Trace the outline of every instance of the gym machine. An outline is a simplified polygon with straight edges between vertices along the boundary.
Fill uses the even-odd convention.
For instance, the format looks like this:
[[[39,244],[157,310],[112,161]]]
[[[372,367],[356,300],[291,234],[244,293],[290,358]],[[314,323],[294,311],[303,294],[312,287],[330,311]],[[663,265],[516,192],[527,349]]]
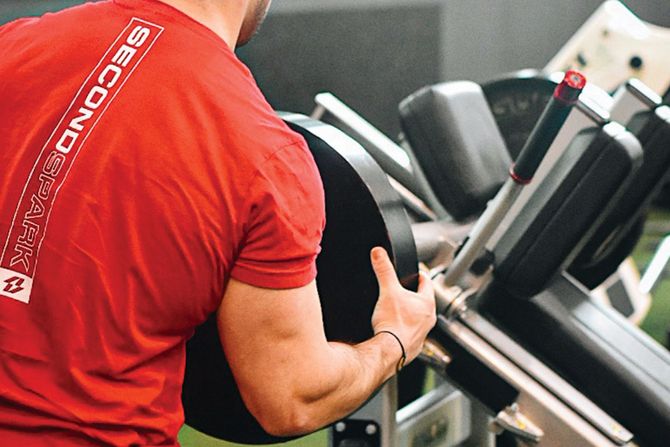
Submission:
[[[542,72],[534,70],[525,70],[503,76],[487,83],[483,87],[510,152],[514,155],[527,136],[551,93],[556,80],[551,78],[554,72],[575,68],[586,74],[590,82],[609,92],[614,92],[628,79],[635,78],[643,82],[652,92],[664,96],[666,105],[670,96],[670,66],[665,55],[670,45],[670,30],[642,21],[621,2],[614,0],[607,0],[601,5],[545,67]],[[647,276],[646,285],[642,287],[637,269],[630,258],[618,265],[618,271],[592,292],[597,299],[614,307],[636,324],[644,318],[651,304],[649,284],[653,276],[651,270]],[[622,252],[635,245],[641,235],[644,223],[642,217],[628,233],[626,241],[622,241],[620,248]],[[666,181],[666,186],[656,195],[654,204],[667,209],[670,204],[670,184]],[[659,253],[653,268],[663,271],[663,252]],[[601,271],[609,271],[617,265],[600,262]],[[612,256],[612,264],[617,256]]]
[[[580,161],[571,166],[572,179],[569,188],[582,204],[561,195],[552,195],[547,184],[555,181],[551,179],[538,185],[541,196],[536,191],[534,201],[524,210],[526,223],[515,222],[516,230],[499,244],[497,258],[508,259],[497,266],[497,277],[487,293],[495,295],[509,289],[514,296],[504,305],[497,306],[505,312],[516,314],[513,308],[520,296],[529,298],[544,287],[537,279],[551,277],[547,274],[557,269],[555,265],[542,265],[554,248],[562,250],[566,247],[581,247],[581,257],[598,259],[603,250],[603,241],[608,240],[604,247],[617,245],[617,236],[611,232],[623,234],[650,200],[654,191],[660,187],[670,165],[668,158],[667,143],[670,139],[666,110],[638,83],[633,82],[626,85],[620,94],[616,95],[612,111],[632,129],[644,147],[645,160],[636,170],[624,168],[633,171],[614,197],[608,209],[598,208],[599,196],[595,192],[579,189],[579,182],[587,188],[595,187],[605,168],[610,175],[611,187],[616,187],[616,174],[612,171],[619,162],[613,162],[614,153],[600,148],[600,162],[592,158],[590,164]],[[549,295],[555,289],[553,300],[543,311],[532,313],[525,312],[513,322],[523,330],[517,332],[535,340],[549,328],[567,325],[563,335],[569,340],[574,337],[573,343],[557,343],[554,339],[550,348],[536,350],[551,360],[551,352],[558,356],[557,363],[566,362],[573,354],[577,359],[589,361],[562,368],[562,375],[577,377],[576,381],[601,403],[605,407],[614,407],[620,419],[647,435],[637,435],[647,445],[664,445],[670,423],[668,419],[668,357],[666,352],[660,349],[638,331],[632,329],[619,316],[608,310],[591,304],[585,288],[566,275],[565,279],[557,278],[550,282]],[[579,230],[573,234],[586,234],[582,241],[560,247],[551,243],[558,230],[572,234],[574,228],[565,228],[564,223],[580,226],[570,219],[573,215],[582,215],[587,229],[589,221],[596,222],[590,233]],[[573,121],[586,118],[603,127],[612,138],[620,141],[624,134],[620,125],[608,122],[607,115],[582,105],[580,114],[573,117]],[[565,163],[570,163],[570,154],[588,153],[600,137],[584,137],[585,128],[575,134],[573,122],[573,145],[575,140],[593,138],[586,151],[569,146],[555,161],[550,174],[556,179],[556,171],[564,171]],[[510,351],[504,348],[506,336],[494,330],[478,316],[471,316],[473,312],[465,312],[462,318],[483,333],[494,334],[488,340],[504,352]],[[555,438],[542,445],[609,445],[586,439],[564,439],[559,442]],[[611,376],[594,378],[592,370],[583,371],[588,365],[600,366],[606,371],[620,369]],[[445,109],[462,111],[468,108],[458,106],[459,97],[466,89],[460,88],[458,93],[452,93],[453,101]],[[436,125],[445,125],[453,115],[432,109],[429,117],[441,116]],[[572,264],[578,250],[574,249],[572,255],[561,254],[557,259],[563,259],[563,270]],[[453,138],[453,142],[438,142],[451,151],[462,142],[462,138]],[[637,110],[623,101],[627,96],[637,98],[639,103]],[[537,359],[520,355],[520,364],[535,364]],[[539,203],[546,207],[533,219],[527,220]],[[613,385],[620,393],[617,397],[608,398]],[[549,319],[542,317],[545,311],[556,314]],[[440,170],[440,163],[433,167],[427,162],[426,168]],[[595,335],[591,333],[593,326],[603,331]],[[599,223],[596,216],[587,214],[594,211],[601,215]],[[558,245],[564,244],[566,235],[562,234]],[[570,177],[566,177],[560,183],[563,188]],[[596,414],[592,411],[582,411],[581,415]],[[439,89],[442,93],[450,90],[442,85]],[[634,152],[635,140],[628,138]],[[550,205],[556,196],[563,198],[554,202],[555,206]],[[563,227],[552,232],[551,225]],[[526,256],[531,256],[532,261],[522,262]],[[526,319],[535,331],[527,329]],[[552,306],[569,308],[556,311]],[[429,124],[423,123],[423,129],[431,129]],[[433,430],[441,424],[428,425]],[[495,304],[500,298],[489,298]],[[547,298],[532,299],[537,301],[550,300]],[[508,328],[507,333],[514,334],[514,330]],[[621,351],[619,346],[626,346],[626,351]],[[425,421],[418,421],[419,425],[427,425]],[[443,329],[447,325],[440,319]],[[616,442],[624,445],[620,437]],[[634,396],[643,392],[645,396]],[[587,180],[590,174],[594,180]],[[423,440],[427,434],[421,433]],[[542,383],[551,383],[545,379]],[[547,412],[546,407],[540,413]]]
[[[670,40],[670,29],[654,25],[641,20],[619,0],[606,0],[600,6],[544,68],[544,73],[551,73],[574,69],[578,69],[586,75],[590,82],[608,91],[613,91],[629,79],[638,78],[657,94],[663,95],[670,86],[670,60],[665,57]]]
[[[638,178],[633,180],[630,184],[632,186],[626,193],[629,197],[635,194],[644,196],[648,192],[649,186],[640,185],[639,181],[640,179],[644,180],[650,178],[649,175],[650,174],[649,169],[653,166],[655,167],[651,169],[657,169],[661,173],[667,171],[667,151],[663,151],[661,146],[668,145],[661,142],[663,141],[668,142],[667,127],[667,122],[664,123],[662,119],[660,123],[653,124],[649,124],[649,129],[655,129],[660,132],[660,135],[665,135],[655,143],[651,143],[645,139],[646,142],[645,147],[646,151],[645,154],[648,155],[653,154],[655,150],[657,154],[665,152],[666,156],[665,160],[661,160],[647,157],[650,161],[642,165],[642,167],[646,166],[646,168],[638,171],[639,173]],[[543,270],[541,265],[539,266],[534,262],[528,264],[524,264],[523,268],[519,268],[521,275],[517,281],[520,285],[515,286],[523,291],[524,289],[528,290],[529,285],[532,285],[534,281],[537,281],[537,278],[542,278],[545,270]],[[537,222],[534,223],[535,227],[532,225],[526,226],[523,230],[519,230],[519,234],[528,234],[528,232],[534,228],[543,228],[552,221],[546,221],[540,220],[541,224],[538,226]],[[593,119],[602,123],[606,121],[605,117],[601,115],[600,117],[592,110],[590,110],[589,113],[583,114],[582,119],[585,117]],[[508,262],[506,267],[503,266],[503,271],[505,268],[510,269],[519,263],[516,259],[511,262]],[[643,356],[640,358],[634,359],[632,363],[641,362],[642,365],[650,363],[645,363],[648,359]],[[629,207],[633,204],[637,203],[634,198],[633,200],[628,199],[628,202],[622,201],[625,206],[627,202]],[[458,138],[456,138],[456,143],[449,145],[443,147],[448,147],[451,149],[458,145]],[[540,242],[537,243],[538,247],[542,247],[546,245],[540,238]],[[604,233],[604,230],[600,230],[595,234],[600,236],[601,238]],[[541,182],[537,188],[546,188],[546,186]],[[658,188],[658,177],[655,177],[656,183],[655,188]],[[513,270],[509,270],[511,275],[514,276],[518,274],[513,272]],[[499,276],[502,276],[506,274],[505,272],[498,272]],[[609,127],[616,126],[621,127],[613,123],[608,125]],[[660,108],[656,113],[664,114]],[[518,321],[520,326],[524,325],[523,321]],[[634,91],[638,93],[640,92],[635,89],[629,89],[630,91]],[[606,163],[608,169],[612,167],[609,163]],[[651,184],[655,183],[653,182],[654,178],[652,174],[651,179],[652,179]],[[609,221],[611,227],[612,218],[610,216]],[[573,121],[577,118],[581,118],[577,115],[576,117],[573,117]],[[435,110],[431,115],[436,115],[437,113]],[[460,110],[466,110],[468,107],[464,107]],[[588,108],[581,108],[584,110],[588,111]],[[527,275],[527,272],[531,272],[530,276]],[[585,201],[587,196],[583,196],[583,198]],[[573,213],[568,213],[567,215],[568,217]],[[536,261],[544,261],[538,258]],[[654,379],[659,380],[655,377],[653,378],[647,378],[650,379]],[[440,122],[444,123],[444,120],[440,120]],[[623,206],[620,202],[618,206]],[[589,323],[593,323],[592,321],[587,323],[587,327]],[[656,126],[660,124],[660,128]],[[424,129],[428,126],[424,125]],[[528,210],[526,210],[526,214],[528,214]],[[526,272],[526,276],[524,276],[524,272]],[[628,344],[630,346],[634,346],[629,343]],[[644,134],[639,136],[644,137]],[[434,168],[439,170],[439,167]],[[590,210],[583,210],[588,212]],[[532,293],[532,289],[531,292],[525,292],[528,293]],[[606,226],[602,227],[606,229]],[[571,246],[568,243],[567,246]],[[539,287],[535,289],[539,290]],[[610,335],[614,335],[611,332]],[[632,217],[635,218],[634,214]],[[519,250],[518,247],[515,249]],[[656,441],[659,442],[664,442],[662,441]],[[557,218],[560,219],[560,216]],[[516,226],[518,223],[515,223]],[[644,352],[644,349],[641,351]],[[667,424],[667,421],[664,422]],[[559,140],[557,137],[557,141]],[[620,339],[617,341],[621,341]],[[667,377],[666,382],[667,384]]]
[[[556,446],[663,446],[670,437],[670,355],[613,310],[592,300],[588,287],[601,281],[620,256],[627,256],[628,241],[653,196],[665,183],[669,166],[670,115],[658,96],[641,82],[630,81],[612,97],[595,87],[585,90],[568,116],[552,120],[554,128],[548,132],[545,122],[526,126],[544,140],[547,157],[534,157],[533,164],[542,160],[531,184],[511,194],[506,183],[512,158],[509,142],[496,125],[495,91],[467,82],[431,86],[405,100],[400,107],[405,142],[398,146],[330,94],[319,95],[313,118],[294,114],[281,115],[290,127],[304,136],[320,170],[325,190],[328,221],[319,258],[317,278],[327,338],[355,343],[371,336],[370,319],[378,288],[367,257],[372,246],[383,245],[391,256],[404,286],[415,287],[419,262],[432,272],[441,314],[419,360],[439,375],[437,387],[398,410],[398,380],[388,382],[359,411],[330,427],[331,446],[500,446],[523,445]],[[222,353],[214,319],[202,326],[188,345],[183,398],[187,424],[214,437],[251,444],[286,441],[266,434],[245,408]],[[555,91],[556,81],[541,80],[542,89]],[[539,97],[537,111],[546,110],[546,102]],[[528,144],[521,134],[516,141]]]
[[[619,317],[591,303],[583,288],[564,272],[591,238],[630,186],[641,164],[641,144],[633,135],[582,100],[578,106],[552,145],[566,145],[555,163],[524,204],[523,212],[494,245],[495,271],[486,265],[447,288],[438,273],[435,280],[442,309],[446,308],[422,358],[461,391],[446,383],[397,412],[396,384],[389,383],[355,415],[332,426],[332,445],[492,445],[495,436],[483,428],[488,420],[494,430],[505,433],[508,440],[541,445],[631,445],[632,440],[654,446],[667,439],[670,413],[668,356]],[[394,259],[403,283],[410,286],[415,277],[418,260],[439,272],[454,254],[458,244],[449,236],[449,228],[460,228],[457,221],[441,222],[436,214],[418,213],[426,204],[411,192],[411,184],[391,186],[388,176],[358,143],[338,129],[303,116],[285,115],[284,119],[307,139],[323,178],[329,216],[317,278],[324,311],[324,322],[328,338],[355,342],[371,336],[369,319],[376,297],[376,284],[367,260],[370,247],[384,245]],[[216,334],[211,324],[207,332],[202,329],[189,344],[184,400],[188,424],[206,433],[238,442],[259,443],[278,441],[264,433],[244,408],[232,382],[222,391],[221,371],[227,371]],[[417,137],[410,131],[406,133],[417,161],[430,151],[425,135],[445,135],[450,151],[461,151],[460,160],[479,155],[470,142],[463,142],[468,117],[454,112],[452,120],[438,120],[435,124],[449,127]],[[447,102],[420,103],[413,117],[405,116],[406,121],[435,116],[435,110],[462,111],[474,102],[485,104],[482,92],[463,84],[445,94]],[[532,343],[539,338],[560,354],[566,349],[579,360],[575,368]],[[614,384],[625,392],[621,398],[609,401],[597,383]],[[416,244],[413,235],[432,231],[440,249],[426,248],[426,241]],[[606,341],[614,335],[636,353],[611,352],[612,344]],[[437,189],[433,192],[448,212],[459,205],[446,199],[450,191]],[[542,332],[565,323],[567,328],[557,338]],[[404,203],[422,205],[407,209],[421,218],[410,225]],[[587,376],[594,377],[593,364],[600,377],[588,384],[578,370],[588,367]],[[600,326],[602,333],[583,335],[592,323]],[[426,168],[426,178],[430,178],[430,164],[412,166],[413,173]],[[357,297],[353,303],[335,297]],[[647,380],[656,381],[656,389],[650,389]],[[480,110],[470,116],[488,116]],[[406,132],[413,125],[403,122]]]

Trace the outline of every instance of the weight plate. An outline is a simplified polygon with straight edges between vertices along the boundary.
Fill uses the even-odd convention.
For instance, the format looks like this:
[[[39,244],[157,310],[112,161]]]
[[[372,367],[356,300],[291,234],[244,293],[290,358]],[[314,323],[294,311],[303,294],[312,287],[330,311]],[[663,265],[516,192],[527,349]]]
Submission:
[[[322,241],[322,251],[317,260],[318,275],[317,281],[327,339],[354,343],[362,341],[372,336],[371,317],[378,294],[378,286],[369,259],[369,252],[375,246],[384,246],[394,262],[401,283],[406,287],[416,289],[418,277],[416,251],[410,225],[400,198],[390,185],[385,174],[372,158],[354,141],[336,128],[300,115],[283,115],[284,119],[290,127],[305,138],[320,171],[325,193],[327,222]],[[186,369],[182,397],[187,425],[216,438],[247,444],[268,444],[288,440],[267,434],[244,406],[221,347],[214,316],[198,329],[187,345]]]
[[[553,81],[547,76],[537,71],[531,70],[522,70],[482,84],[482,88],[504,139],[511,157],[515,159],[518,155],[552,95],[557,83]]]

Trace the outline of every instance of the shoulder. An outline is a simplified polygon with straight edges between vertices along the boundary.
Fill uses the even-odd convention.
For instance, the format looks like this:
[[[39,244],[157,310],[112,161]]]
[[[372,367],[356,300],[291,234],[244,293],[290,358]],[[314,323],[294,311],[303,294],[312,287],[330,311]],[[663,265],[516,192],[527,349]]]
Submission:
[[[181,77],[183,81],[174,86],[179,89],[183,99],[182,106],[202,110],[202,122],[206,122],[207,132],[221,142],[217,146],[227,148],[243,161],[259,166],[272,158],[277,163],[291,154],[309,153],[303,138],[288,127],[268,102],[248,68],[228,49],[218,50],[210,48],[210,53],[202,53],[198,58],[203,62],[197,63],[192,52],[186,56],[190,62],[176,65],[176,77]],[[205,51],[201,46],[196,52]]]

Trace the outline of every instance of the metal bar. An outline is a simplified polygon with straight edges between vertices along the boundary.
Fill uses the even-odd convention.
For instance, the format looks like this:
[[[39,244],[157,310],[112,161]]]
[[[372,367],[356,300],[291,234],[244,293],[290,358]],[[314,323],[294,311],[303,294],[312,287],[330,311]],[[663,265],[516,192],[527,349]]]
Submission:
[[[323,120],[328,121],[327,117],[320,108],[322,108],[336,120],[335,126],[340,128],[359,142],[386,172],[406,188],[428,205],[439,218],[448,217],[447,213],[432,192],[427,182],[415,163],[412,163],[412,158],[405,150],[382,133],[331,93],[322,93],[315,96],[317,107],[315,113],[319,112]]]
[[[554,395],[580,415],[612,440],[622,444],[630,441],[634,436],[606,413],[552,370],[538,360],[492,324],[475,312],[467,311],[458,316],[460,320],[481,337],[490,343],[508,358],[541,384]]]
[[[470,401],[459,391],[445,383],[396,412],[398,445],[402,447],[419,446],[454,447],[469,439],[472,430]]]
[[[640,291],[645,294],[650,293],[662,276],[670,260],[670,234],[663,239],[642,278],[639,287]]]
[[[424,202],[391,176],[387,174],[387,177],[391,185],[398,193],[406,207],[413,212],[423,221],[436,221],[438,217]]]
[[[523,187],[512,179],[508,179],[494,199],[489,205],[474,227],[467,241],[454,261],[447,270],[444,278],[445,284],[449,286],[456,285],[458,280],[465,274],[479,255],[491,236],[497,228]]]
[[[526,371],[526,367],[517,364],[501,351],[459,319],[448,319],[438,316],[438,327],[467,347],[469,351],[486,363],[494,371],[517,388],[520,393],[517,403],[523,414],[544,431],[549,446],[604,446],[627,445],[632,439],[632,434],[615,421],[609,417],[611,425],[597,428],[574,409]],[[537,369],[540,362],[528,354],[528,360]],[[575,393],[579,392],[565,382],[565,387]],[[515,343],[508,339],[504,342]],[[503,335],[499,330],[498,335]]]

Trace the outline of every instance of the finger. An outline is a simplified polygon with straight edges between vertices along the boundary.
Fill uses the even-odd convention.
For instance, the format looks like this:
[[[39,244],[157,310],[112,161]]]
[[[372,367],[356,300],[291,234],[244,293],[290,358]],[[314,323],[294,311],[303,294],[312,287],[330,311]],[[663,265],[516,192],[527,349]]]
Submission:
[[[431,280],[429,276],[424,272],[419,272],[419,283],[417,291],[418,294],[427,297],[434,298],[434,288]]]
[[[376,247],[371,250],[371,258],[372,266],[378,281],[380,289],[380,292],[384,290],[398,286],[399,284],[394,267],[386,251],[381,247]]]

